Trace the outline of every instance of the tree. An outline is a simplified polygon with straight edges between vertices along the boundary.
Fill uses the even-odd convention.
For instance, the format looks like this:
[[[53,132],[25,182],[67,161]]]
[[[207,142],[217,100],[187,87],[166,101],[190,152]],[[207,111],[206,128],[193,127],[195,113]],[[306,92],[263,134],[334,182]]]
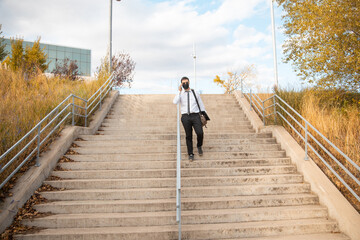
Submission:
[[[219,76],[217,74],[215,78],[214,77],[214,82],[224,88],[225,88],[225,93],[231,94],[234,91],[240,88],[242,83],[245,84],[246,80],[250,78],[255,76],[255,66],[253,65],[247,65],[239,72],[241,73],[233,72],[228,72],[228,80],[221,80]]]
[[[40,49],[40,38],[38,38],[34,43],[32,47],[28,46],[26,46],[25,50],[24,59],[25,67],[25,71],[29,73],[33,73],[37,71],[38,68],[41,72],[43,72],[48,69],[48,64],[46,64],[47,59],[47,55],[42,51],[45,49]]]
[[[16,71],[22,69],[24,65],[24,56],[23,39],[11,39],[11,56],[7,56],[4,62],[8,67],[14,71]]]
[[[112,66],[114,74],[114,78],[117,86],[122,87],[127,83],[130,88],[134,76],[134,72],[136,64],[134,60],[132,59],[128,53],[117,53],[112,56]],[[110,76],[109,71],[109,63],[108,59],[109,59],[108,55],[102,59],[100,67],[97,69],[96,76],[99,78],[106,78]]]
[[[1,36],[3,32],[2,32],[1,28],[2,30],[2,26],[0,23],[0,62],[4,60],[4,59],[8,53],[5,51],[5,47],[6,45],[2,42],[4,41],[4,37],[2,36]]]
[[[348,90],[360,91],[360,13],[360,0],[276,0],[284,9],[286,13],[283,17],[284,21],[285,33],[288,38],[284,44],[285,62],[292,62],[301,79],[309,83],[313,83],[322,88],[342,88]]]
[[[32,47],[26,45],[25,52],[23,46],[23,39],[11,39],[11,56],[7,56],[4,62],[8,67],[14,71],[22,71],[26,78],[32,74],[36,73],[39,71],[44,72],[48,68],[48,64],[46,64],[47,56],[44,52],[44,49],[40,49],[40,37],[34,43]]]
[[[77,61],[69,60],[67,57],[62,63],[56,62],[56,66],[55,68],[52,72],[54,75],[63,77],[67,78],[71,80],[76,80],[79,74],[78,70],[78,66],[76,62]]]

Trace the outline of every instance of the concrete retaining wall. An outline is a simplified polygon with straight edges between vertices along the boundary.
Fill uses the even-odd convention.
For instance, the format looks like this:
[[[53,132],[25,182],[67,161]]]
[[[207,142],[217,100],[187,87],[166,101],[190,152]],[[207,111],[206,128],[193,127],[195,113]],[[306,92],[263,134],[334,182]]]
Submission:
[[[101,110],[97,110],[91,122],[89,127],[67,126],[61,131],[60,136],[52,143],[47,151],[41,154],[39,161],[41,166],[37,167],[32,167],[22,176],[17,180],[15,187],[10,191],[14,194],[12,197],[8,198],[1,204],[0,223],[0,232],[3,232],[12,222],[14,217],[23,205],[34,193],[42,184],[44,180],[48,177],[60,158],[65,154],[75,139],[80,135],[95,134],[115,101],[119,94],[119,91],[111,91],[109,97],[104,100]]]
[[[360,239],[360,215],[321,170],[311,158],[307,161],[304,160],[305,152],[290,134],[281,126],[268,126],[264,127],[262,122],[255,112],[250,110],[250,105],[246,98],[241,98],[241,91],[236,91],[234,95],[255,129],[260,132],[271,132],[281,146],[286,152],[294,164],[296,164],[298,171],[303,174],[305,181],[311,184],[311,188],[318,196],[321,204],[327,207],[331,218],[336,219],[339,225],[340,230],[349,236],[351,239],[356,240]]]

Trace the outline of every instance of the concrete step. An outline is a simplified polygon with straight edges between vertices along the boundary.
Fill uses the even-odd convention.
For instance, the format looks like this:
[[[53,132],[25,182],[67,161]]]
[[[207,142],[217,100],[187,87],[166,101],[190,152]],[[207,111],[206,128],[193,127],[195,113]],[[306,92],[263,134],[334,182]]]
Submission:
[[[81,179],[103,179],[126,178],[170,178],[176,176],[176,169],[141,169],[139,170],[82,170],[60,171],[53,171],[52,175],[57,176],[62,178]],[[185,177],[218,176],[245,176],[250,175],[273,174],[285,174],[296,173],[296,169],[295,165],[287,165],[283,166],[266,166],[244,167],[222,168],[186,168],[181,171],[181,175]]]
[[[104,146],[94,147],[96,146],[70,148],[80,154],[98,154],[112,152],[113,154],[117,154],[124,153],[122,154],[131,153],[157,153],[161,152],[166,153],[176,152],[176,145],[170,146],[166,145],[164,146],[152,144],[143,146],[139,145],[133,146]],[[278,144],[244,144],[240,145],[230,145],[226,146],[222,145],[209,146],[205,145],[202,147],[204,152],[237,152],[256,151],[260,152],[269,151],[277,151],[281,150],[281,146]],[[181,152],[187,152],[187,146],[181,146]]]
[[[142,179],[75,179],[51,181],[45,181],[43,182],[57,188],[76,189],[116,189],[139,188],[176,188],[176,178],[144,178]],[[234,176],[228,177],[224,176],[216,177],[186,177],[182,178],[182,187],[201,186],[227,186],[257,184],[275,184],[298,183],[303,183],[303,177],[298,174],[283,174],[281,175],[246,176]]]
[[[35,205],[36,210],[42,212],[51,212],[55,214],[74,213],[112,213],[135,212],[145,212],[170,211],[174,211],[175,198],[169,199],[156,199],[134,200],[95,200],[81,201],[77,200],[73,201],[56,201]],[[209,198],[182,198],[182,210],[197,210],[218,209],[257,208],[261,209],[266,207],[287,206],[318,205],[320,201],[316,195],[309,193],[303,193],[305,194],[264,195],[259,198],[259,196],[247,196],[225,197],[225,196]]]
[[[74,143],[80,147],[96,147],[105,146],[109,147],[126,146],[142,146],[153,145],[172,146],[176,146],[177,142],[174,140],[116,140],[105,140],[99,141],[90,139],[85,141],[74,141]],[[255,144],[272,144],[276,143],[276,138],[258,138],[256,139],[228,139],[224,140],[216,139],[204,139],[204,143],[208,146],[231,145]],[[185,140],[186,139],[182,138],[181,143],[183,145],[185,145]]]
[[[124,126],[131,127],[140,126],[138,125],[149,127],[176,127],[176,122],[172,121],[168,121],[166,122],[162,121],[158,122],[140,121],[133,122],[119,121],[115,119],[105,119],[102,124],[101,126],[106,127],[120,127]],[[232,121],[211,120],[209,123],[211,122],[211,125],[215,127],[229,126],[230,125],[235,127],[251,125],[250,121]]]
[[[154,135],[158,134],[162,135],[165,134],[167,135],[172,134],[176,134],[176,129],[175,127],[173,131],[165,131],[167,132],[156,130],[136,130],[134,129],[130,131],[124,130],[100,130],[96,132],[97,134],[110,135],[124,135],[143,134],[154,134]],[[237,129],[236,131],[234,130],[224,130],[220,132],[224,134],[241,133],[255,133],[255,130],[251,129]],[[220,131],[216,130],[212,130],[211,128],[205,128],[204,133],[206,134],[217,133]],[[184,134],[185,133],[181,134],[184,135]]]
[[[95,169],[99,170],[102,169],[106,169],[110,164],[112,165],[111,169],[120,169],[124,170],[141,169],[171,169],[176,168],[176,159],[170,160],[136,160],[132,161],[101,158],[91,158],[86,155],[70,155],[69,158],[78,162],[64,163],[59,163],[60,166],[65,169]],[[194,162],[186,161],[181,161],[181,168],[206,168],[229,167],[239,167],[262,166],[287,165],[291,164],[291,160],[288,158],[260,158],[258,159],[242,159],[214,160],[208,159],[210,160],[192,161]]]
[[[169,132],[176,131],[176,128],[177,129],[175,125],[171,126],[146,126],[142,125],[136,126],[131,126],[123,125],[121,126],[100,126],[98,130],[99,131],[118,131],[137,132],[148,131],[161,133],[162,131]],[[204,131],[206,132],[211,131],[215,131],[219,132],[226,131],[231,131],[235,132],[240,131],[244,131],[253,130],[253,128],[251,125],[225,126],[219,126],[209,125]],[[181,128],[181,134],[185,135],[185,131]]]
[[[176,133],[168,134],[135,134],[127,133],[120,136],[102,135],[81,135],[78,137],[87,140],[93,140],[95,139],[100,141],[109,140],[176,140],[177,138]],[[204,141],[211,139],[243,139],[272,138],[272,133],[210,133],[206,132],[206,137],[205,135]],[[193,134],[193,138],[197,135]],[[186,136],[182,135],[182,139]]]
[[[271,237],[252,238],[249,240],[351,240],[349,237],[344,234],[340,233],[323,233],[321,234],[306,234],[296,235],[270,236]],[[243,240],[243,238],[232,238],[230,239],[222,239],[225,240]]]
[[[185,239],[210,239],[233,238],[243,238],[282,235],[294,235],[320,233],[338,233],[339,229],[336,222],[331,220],[321,219],[314,219],[289,220],[273,221],[264,221],[256,222],[234,223],[212,224],[190,224],[182,226],[182,237]],[[169,225],[167,226],[153,226],[138,228],[140,227],[109,227],[87,228],[73,228],[51,229],[46,229],[34,234],[18,235],[15,239],[48,239],[57,236],[66,239],[79,239],[79,238],[92,240],[95,239],[125,239],[129,240],[138,239],[151,239],[166,240],[178,238],[178,225]]]
[[[71,201],[78,200],[120,200],[143,199],[160,199],[175,198],[176,194],[176,188],[134,188],[132,189],[82,189],[58,191],[46,192],[41,193],[46,199],[51,200]],[[292,184],[270,184],[260,185],[220,186],[183,187],[181,190],[183,197],[213,197],[232,196],[261,195],[304,193],[310,193],[310,185],[305,183],[294,183]]]
[[[177,117],[173,116],[169,118],[165,118],[161,119],[161,121],[156,122],[152,119],[142,118],[137,118],[129,116],[124,117],[120,117],[110,116],[108,114],[104,120],[104,122],[114,123],[139,123],[144,124],[161,123],[159,122],[164,123],[176,125],[176,121]],[[215,123],[219,122],[223,122],[231,124],[241,122],[248,122],[249,120],[245,117],[227,117],[227,118],[220,116],[222,117],[218,117],[214,116],[216,117],[211,117],[210,123],[211,122],[215,122]]]
[[[150,123],[144,124],[140,124],[136,122],[134,123],[123,123],[119,122],[117,123],[103,123],[102,122],[101,127],[114,128],[127,128],[131,129],[138,128],[151,128],[163,130],[171,128],[171,129],[176,128],[175,124],[170,122],[166,123],[162,122],[153,122],[151,125]],[[225,127],[233,127],[229,129],[235,129],[243,127],[247,127],[251,126],[250,122],[232,123],[222,122],[218,121],[218,122],[211,121],[211,128],[214,129],[219,128],[217,129],[222,129]],[[181,127],[183,127],[182,124]]]
[[[199,156],[195,150],[195,161],[210,160],[216,160],[239,159],[247,159],[270,158],[282,158],[286,157],[285,151],[262,151],[264,152],[257,151],[235,152],[204,152],[203,156]],[[134,154],[130,153],[126,154],[82,154],[92,160],[101,159],[98,161],[104,161],[104,159],[111,161],[120,161],[124,160],[128,161],[149,160],[175,160],[177,156],[175,152],[171,153],[146,153],[144,154],[140,153]],[[188,153],[183,151],[181,156],[183,161],[188,161]],[[74,159],[78,156],[83,156],[81,155],[67,155],[65,156]],[[76,151],[81,148],[74,148]]]
[[[132,114],[134,113],[129,114],[125,114],[113,112],[110,111],[107,116],[109,118],[116,118],[133,119],[144,118],[155,121],[165,121],[174,120],[175,118],[174,124],[176,124],[176,121],[177,117],[176,113],[165,113],[153,114],[147,113],[149,114],[144,113]],[[228,118],[232,118],[242,120],[247,120],[246,115],[243,113],[236,113],[238,112],[232,113],[223,113],[222,115],[218,116],[214,112],[214,114],[207,112],[208,115],[210,119],[222,119],[223,117]]]
[[[29,226],[33,226],[43,228],[84,228],[106,227],[157,226],[176,225],[176,211],[163,211],[161,212],[122,213],[104,213],[70,214],[60,214],[28,220],[23,220],[22,223]],[[326,208],[318,205],[311,205],[307,206],[278,207],[266,208],[226,209],[182,211],[181,217],[182,224],[202,224],[225,223],[238,223],[262,221],[275,221],[284,220],[307,219],[325,218],[328,216]]]

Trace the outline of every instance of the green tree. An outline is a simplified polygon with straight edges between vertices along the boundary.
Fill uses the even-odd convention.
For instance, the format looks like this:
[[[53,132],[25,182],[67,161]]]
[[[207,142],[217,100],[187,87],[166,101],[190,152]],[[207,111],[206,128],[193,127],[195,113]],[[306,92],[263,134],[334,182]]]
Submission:
[[[240,88],[242,82],[244,85],[248,85],[247,81],[251,78],[255,76],[255,66],[253,65],[248,65],[241,69],[240,73],[236,72],[227,72],[228,76],[228,80],[222,80],[217,74],[213,81],[218,85],[224,88],[226,93],[230,94],[234,91]]]
[[[3,33],[1,29],[2,29],[2,25],[0,23],[0,62],[3,61],[7,54],[7,52],[5,51],[5,47],[6,45],[2,42],[4,41],[4,37],[2,36],[2,32]]]
[[[276,0],[284,9],[286,13],[283,17],[285,32],[288,38],[284,44],[285,62],[292,62],[299,76],[306,82],[313,83],[322,88],[342,88],[348,90],[360,90],[360,1],[358,0]]]

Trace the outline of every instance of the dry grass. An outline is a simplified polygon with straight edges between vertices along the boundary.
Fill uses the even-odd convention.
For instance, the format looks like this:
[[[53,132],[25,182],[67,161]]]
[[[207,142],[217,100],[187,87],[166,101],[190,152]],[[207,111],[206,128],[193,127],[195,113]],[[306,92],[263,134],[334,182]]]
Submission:
[[[72,93],[87,100],[103,83],[107,79],[103,78],[96,81],[85,82],[83,81],[72,81],[57,77],[47,77],[41,74],[35,76],[28,80],[23,79],[23,74],[0,68],[0,102],[0,137],[1,141],[0,146],[0,155],[12,146],[28,132],[43,118],[69,95]],[[4,172],[0,176],[1,183],[22,161],[36,146],[36,140],[33,145],[26,150],[22,156]],[[65,124],[71,123],[71,116],[42,146],[42,150],[46,149],[58,134]],[[0,167],[2,167],[26,144],[21,144],[21,146],[0,161]],[[53,127],[60,122],[61,119],[52,123],[50,127],[41,134],[41,141],[45,138]],[[75,120],[80,126],[84,123],[84,118],[76,117]],[[34,138],[37,132],[35,132],[25,139],[27,142]],[[75,99],[76,104],[84,106],[84,102]],[[64,116],[72,110],[70,106],[61,116]],[[84,114],[84,110],[76,109],[78,113]],[[73,100],[70,100],[63,105],[64,107]],[[50,122],[48,121],[41,126],[43,127]],[[54,117],[58,112],[53,114]]]
[[[287,90],[277,90],[277,94],[283,99],[313,125],[318,130],[348,156],[358,165],[360,165],[360,94],[344,92],[345,91],[317,91],[310,89],[306,89],[301,91]],[[309,155],[356,209],[360,212],[360,204],[356,199],[327,167],[315,153],[313,150],[309,149]],[[360,194],[360,189],[354,180],[349,177],[346,173],[313,139],[309,137],[309,142],[324,159],[345,181],[359,196]],[[359,181],[360,177],[359,171],[342,156],[313,130],[309,127],[309,132],[355,176]],[[301,146],[305,146],[304,142],[288,124],[277,116],[277,123],[283,125],[298,142]],[[278,107],[277,109],[296,129],[304,137],[306,132],[299,126]],[[275,119],[271,116],[266,119],[267,124],[273,124]],[[258,94],[261,99],[269,98],[269,94]],[[294,117],[304,126],[304,122],[298,117]],[[264,114],[269,114],[274,108],[270,108]],[[268,101],[265,106],[270,106],[274,102]],[[291,112],[284,104],[280,104],[288,111]],[[262,113],[257,112],[261,117]]]

